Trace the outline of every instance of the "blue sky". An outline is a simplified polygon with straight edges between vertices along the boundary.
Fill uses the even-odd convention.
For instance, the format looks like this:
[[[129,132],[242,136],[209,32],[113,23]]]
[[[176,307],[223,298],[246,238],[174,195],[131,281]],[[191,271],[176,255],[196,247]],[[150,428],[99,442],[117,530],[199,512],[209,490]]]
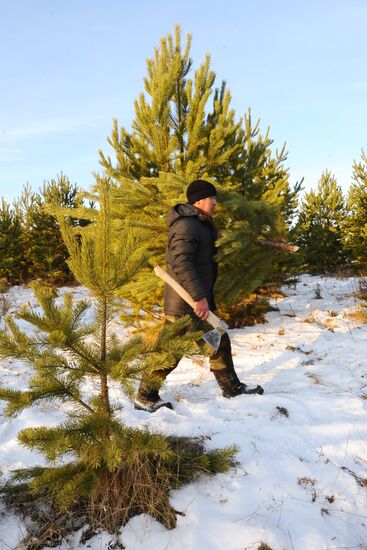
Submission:
[[[184,2],[172,0],[0,0],[0,44],[2,53],[0,61],[0,195],[9,201],[20,194],[21,188],[28,181],[35,190],[62,171],[70,180],[87,189],[93,181],[92,172],[99,169],[98,149],[111,154],[106,139],[111,130],[113,117],[117,117],[120,123],[128,128],[133,117],[133,102],[142,89],[146,58],[151,56],[162,35],[172,32],[175,24],[180,23],[184,37],[190,31],[193,35],[191,55],[196,68],[206,53],[210,52],[218,85],[223,78],[232,92],[232,104],[239,117],[251,107],[254,118],[260,118],[262,131],[269,126],[275,149],[287,142],[289,169],[292,183],[304,176],[306,189],[315,186],[323,170],[329,169],[346,191],[350,185],[353,160],[360,158],[362,148],[367,150],[367,0],[265,0],[257,2],[253,0],[188,0]]]

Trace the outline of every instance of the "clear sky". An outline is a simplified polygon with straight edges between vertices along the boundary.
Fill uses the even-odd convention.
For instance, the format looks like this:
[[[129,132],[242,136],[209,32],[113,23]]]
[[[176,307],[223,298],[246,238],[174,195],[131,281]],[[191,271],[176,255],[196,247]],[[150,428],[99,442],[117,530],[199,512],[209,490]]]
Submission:
[[[99,169],[98,149],[111,154],[106,138],[111,130],[113,117],[117,117],[120,124],[129,127],[133,117],[133,101],[142,90],[146,58],[151,56],[162,35],[172,32],[176,23],[180,23],[184,37],[190,31],[193,35],[191,56],[197,68],[207,51],[212,55],[212,69],[216,72],[218,86],[223,78],[232,92],[232,105],[240,116],[251,106],[254,118],[260,118],[262,131],[269,126],[275,149],[287,142],[288,160],[292,184],[304,175],[306,189],[315,186],[323,170],[329,169],[346,191],[350,185],[353,160],[360,158],[362,148],[367,151],[367,0],[184,0],[0,0],[0,195],[9,201],[18,195],[27,180],[35,190],[62,171],[70,180],[87,189],[93,181],[91,172]]]

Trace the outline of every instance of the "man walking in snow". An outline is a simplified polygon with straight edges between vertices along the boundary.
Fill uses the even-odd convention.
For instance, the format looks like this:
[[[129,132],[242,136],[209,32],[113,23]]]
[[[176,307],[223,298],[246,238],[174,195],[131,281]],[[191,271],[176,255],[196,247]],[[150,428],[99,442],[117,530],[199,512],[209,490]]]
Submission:
[[[216,251],[215,242],[217,238],[217,231],[212,219],[217,203],[215,186],[207,181],[198,179],[191,182],[186,191],[188,204],[179,204],[173,207],[168,217],[169,234],[166,254],[167,272],[188,292],[195,302],[194,310],[168,285],[165,285],[164,298],[164,310],[167,321],[173,321],[185,315],[191,315],[192,323],[187,330],[200,331],[208,331],[212,328],[206,321],[209,312],[216,309],[214,297],[214,286],[217,274],[217,264],[214,259]],[[260,386],[251,388],[239,380],[234,369],[229,334],[223,333],[218,350],[210,355],[210,370],[214,375],[224,397],[229,398],[244,394],[262,394],[264,389]],[[164,406],[172,409],[172,404],[162,400],[157,392],[167,376],[178,365],[179,359],[172,369],[154,370],[154,377],[143,377],[134,404],[135,408],[152,412]]]

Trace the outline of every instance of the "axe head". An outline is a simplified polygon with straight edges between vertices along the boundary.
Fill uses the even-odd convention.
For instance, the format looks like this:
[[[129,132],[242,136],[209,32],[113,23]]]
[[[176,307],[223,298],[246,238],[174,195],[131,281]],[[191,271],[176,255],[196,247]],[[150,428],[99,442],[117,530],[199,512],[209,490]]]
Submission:
[[[209,331],[202,336],[204,340],[214,352],[217,352],[219,347],[221,338],[226,329],[221,328],[216,328],[210,331]]]

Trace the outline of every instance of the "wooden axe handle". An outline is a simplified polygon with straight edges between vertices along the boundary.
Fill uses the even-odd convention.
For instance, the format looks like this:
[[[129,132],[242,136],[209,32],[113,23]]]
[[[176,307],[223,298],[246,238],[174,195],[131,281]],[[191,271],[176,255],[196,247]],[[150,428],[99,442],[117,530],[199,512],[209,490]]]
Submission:
[[[185,301],[193,308],[196,306],[194,301],[185,289],[166,272],[157,265],[154,269],[155,274],[167,284]],[[213,312],[209,311],[209,314],[207,320],[214,328],[223,328],[223,323]]]
[[[261,239],[255,239],[255,243],[263,246],[267,246],[279,249],[285,252],[294,253],[298,251],[300,248],[296,245],[282,241],[273,240]]]

